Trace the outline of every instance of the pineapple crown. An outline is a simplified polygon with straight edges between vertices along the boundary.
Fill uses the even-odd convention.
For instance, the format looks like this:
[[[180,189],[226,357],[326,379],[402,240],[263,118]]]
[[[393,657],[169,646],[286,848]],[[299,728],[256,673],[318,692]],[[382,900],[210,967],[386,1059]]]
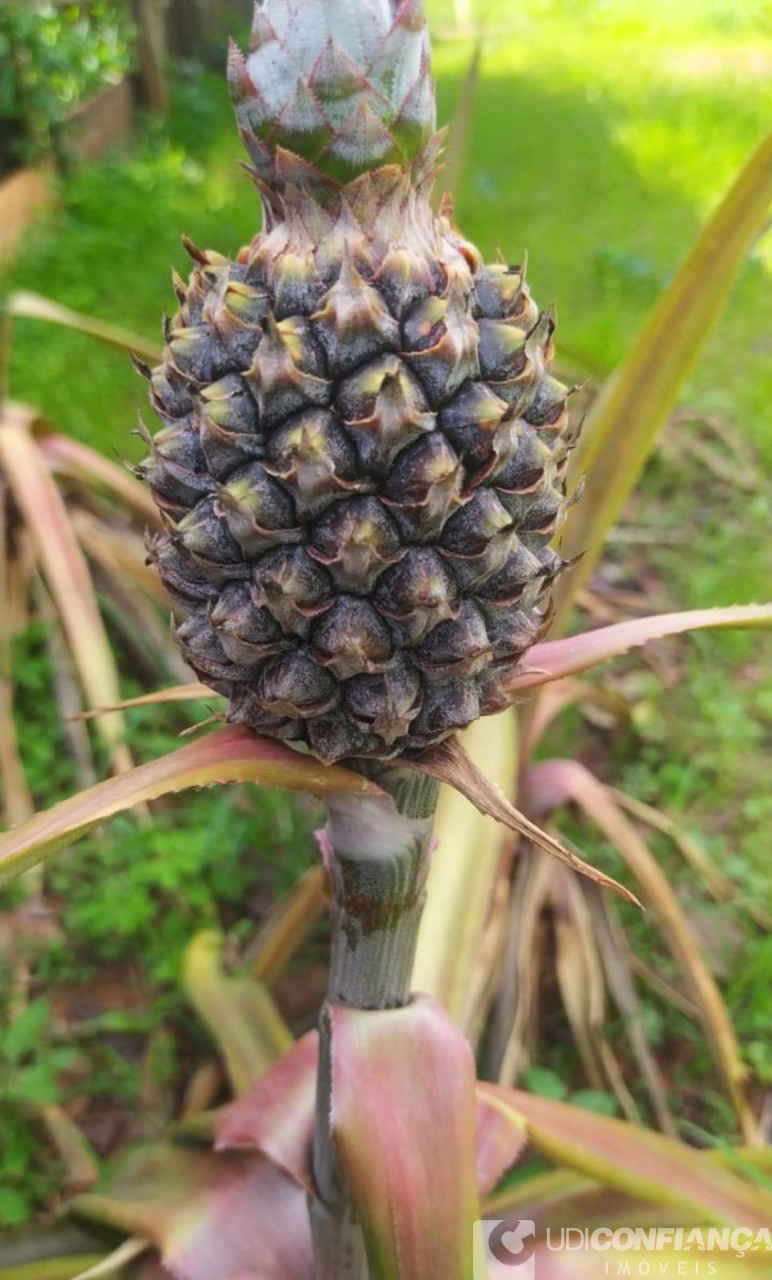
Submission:
[[[312,165],[317,173],[342,184],[385,165],[409,166],[435,132],[435,93],[431,77],[429,39],[421,0],[256,0],[248,58],[231,44],[229,60],[229,83],[235,108],[257,175],[268,177],[280,152],[289,152]]]

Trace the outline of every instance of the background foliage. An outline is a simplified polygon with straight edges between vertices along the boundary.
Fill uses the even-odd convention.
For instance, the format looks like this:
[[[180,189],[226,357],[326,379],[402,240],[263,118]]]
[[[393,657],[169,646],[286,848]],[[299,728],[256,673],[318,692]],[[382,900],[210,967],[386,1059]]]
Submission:
[[[772,52],[767,5],[623,0],[480,0],[471,18],[486,21],[482,69],[456,220],[489,256],[499,247],[514,262],[528,248],[534,295],[559,304],[559,355],[574,377],[598,379],[613,368],[742,161],[767,129],[772,105]],[[128,823],[79,847],[50,873],[58,919],[41,930],[30,954],[33,998],[20,1024],[9,987],[0,1053],[0,1109],[7,1122],[0,1223],[23,1220],[35,1205],[57,1200],[35,1130],[18,1111],[18,1095],[80,1106],[83,1126],[100,1152],[109,1155],[115,1136],[105,1130],[106,1098],[123,1142],[158,1131],[179,1105],[183,1081],[209,1050],[177,988],[183,948],[196,929],[215,922],[248,940],[275,892],[294,881],[307,862],[309,816],[262,795],[197,797],[147,830]],[[772,900],[772,883],[761,836],[772,818],[772,799],[759,787],[772,708],[767,643],[754,634],[699,638],[622,663],[604,683],[610,706],[592,716],[573,711],[544,746],[582,757],[597,773],[678,820],[740,886],[733,903],[712,905],[664,836],[654,846],[714,961],[760,1094],[771,1083],[769,937],[752,925],[746,907]],[[770,236],[760,240],[639,490],[614,535],[602,570],[583,602],[593,621],[631,613],[759,599],[769,582],[768,503],[763,477],[772,460],[772,377],[767,348],[772,325]],[[170,306],[169,264],[188,270],[178,234],[231,254],[255,232],[258,200],[238,168],[238,143],[222,81],[191,65],[177,68],[170,124],[147,120],[136,150],[68,175],[55,219],[30,236],[4,286],[38,290],[70,306],[154,335],[164,306]],[[129,432],[146,396],[122,354],[99,353],[78,333],[16,324],[9,375],[12,394],[38,403],[57,425],[112,455],[141,456]],[[74,781],[49,699],[53,672],[44,632],[31,630],[15,657],[22,687],[16,717],[36,802],[42,807],[72,789]],[[732,1121],[712,1078],[705,1048],[687,1017],[653,994],[646,1004],[647,1034],[666,1063],[675,1110],[692,1125],[732,1136]],[[542,1061],[528,1073],[529,1088],[609,1110],[614,1100],[587,1087],[558,1012],[542,1026]],[[458,99],[475,39],[458,37],[451,0],[430,0],[441,119],[448,120]],[[170,748],[185,720],[139,711],[131,716],[131,745],[140,760]],[[647,920],[631,910],[623,918],[641,960],[669,978]],[[611,874],[624,874],[612,850],[577,826],[569,831]],[[73,1042],[72,1000],[91,989],[91,1031]],[[309,1012],[288,983],[282,997],[297,1030]],[[79,69],[62,74],[64,100],[77,89]],[[143,1100],[143,1134],[127,1119]],[[303,979],[314,995],[312,948]],[[6,899],[6,927],[21,903]],[[104,66],[121,51],[107,40]],[[97,971],[112,979],[98,990]]]
[[[0,10],[0,172],[28,162],[59,145],[61,125],[75,106],[104,85],[118,80],[131,68],[133,57],[133,29],[126,4],[115,0],[86,0],[80,3],[50,3],[45,0],[5,0]]]

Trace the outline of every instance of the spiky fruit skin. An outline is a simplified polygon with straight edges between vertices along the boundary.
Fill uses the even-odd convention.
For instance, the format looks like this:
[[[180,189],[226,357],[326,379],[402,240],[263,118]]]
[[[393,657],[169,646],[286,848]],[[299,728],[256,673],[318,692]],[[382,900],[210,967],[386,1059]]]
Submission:
[[[247,134],[264,210],[264,229],[235,261],[200,252],[189,284],[176,281],[180,310],[167,327],[164,362],[152,375],[152,403],[164,424],[142,469],[167,520],[168,531],[149,548],[169,593],[185,617],[177,632],[183,655],[201,679],[229,698],[228,718],[264,734],[304,743],[323,761],[363,757],[387,759],[421,751],[508,702],[507,686],[522,657],[549,625],[551,584],[564,563],[549,545],[566,511],[565,465],[570,442],[564,388],[550,376],[553,320],[537,311],[519,269],[485,264],[444,215],[435,218],[427,201],[439,145],[434,136],[409,160],[372,169],[345,183],[281,147]]]

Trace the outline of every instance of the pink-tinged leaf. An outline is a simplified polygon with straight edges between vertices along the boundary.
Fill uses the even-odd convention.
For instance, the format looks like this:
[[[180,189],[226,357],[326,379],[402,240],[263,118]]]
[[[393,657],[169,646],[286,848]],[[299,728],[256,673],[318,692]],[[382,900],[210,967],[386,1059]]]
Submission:
[[[216,731],[162,757],[81,792],[37,815],[0,837],[0,883],[57,852],[117,814],[163,795],[218,784],[252,782],[284,789],[322,794],[340,792],[364,795],[380,794],[378,788],[358,773],[336,766],[326,766],[279,743],[256,737],[241,727],[229,727]]]
[[[259,1150],[302,1185],[312,1188],[311,1149],[314,1120],[318,1050],[318,1033],[313,1031],[306,1034],[242,1097],[218,1109],[211,1115],[211,1131],[217,1150],[240,1149]],[[486,1195],[523,1154],[527,1141],[524,1124],[519,1130],[512,1122],[511,1111],[492,1096],[480,1094],[476,1100],[476,1168],[478,1192]]]
[[[77,440],[53,431],[44,430],[36,432],[39,449],[53,471],[60,475],[84,482],[89,486],[106,490],[119,499],[123,507],[151,528],[161,527],[158,511],[147,486],[131,475],[126,467],[118,465]]]
[[[186,948],[183,963],[183,982],[188,998],[219,1044],[234,1092],[242,1095],[292,1046],[292,1036],[266,987],[244,972],[228,973],[223,964],[225,937],[219,930],[211,929],[197,933]]]
[[[527,655],[528,669],[513,678],[508,687],[511,692],[517,692],[570,676],[575,676],[651,641],[686,632],[702,630],[772,628],[772,603],[689,611],[636,619],[570,637],[535,645]]]
[[[205,1153],[191,1147],[156,1144],[132,1155],[105,1192],[78,1197],[73,1207],[77,1214],[151,1241],[160,1251],[164,1266],[179,1280],[229,1280],[240,1275],[262,1280],[313,1280],[313,1268],[309,1220],[305,1191],[262,1156],[239,1153]]]
[[[481,1090],[478,1085],[476,1108],[476,1165],[478,1190],[481,1196],[485,1196],[492,1191],[507,1171],[513,1167],[523,1154],[528,1144],[525,1121],[518,1126],[515,1122],[511,1109],[501,1104],[500,1100],[490,1093]]]
[[[330,1120],[332,1140],[341,1161],[365,1237],[371,1280],[468,1280],[471,1272],[472,1224],[478,1213],[475,1180],[475,1098],[474,1063],[468,1043],[439,1005],[428,997],[417,997],[405,1008],[373,1012],[330,1006],[332,1085]]]
[[[55,602],[88,704],[93,707],[116,703],[120,697],[118,676],[112,651],[98,606],[88,566],[73,531],[65,504],[29,431],[30,417],[24,411],[6,408],[0,420],[0,462],[30,533],[36,554]],[[125,727],[119,712],[99,717],[97,727],[110,753],[115,771],[131,767],[131,757],[123,742]]]
[[[635,895],[608,875],[593,867],[567,848],[557,839],[544,831],[513,806],[496,785],[482,774],[457,739],[451,739],[423,753],[411,763],[414,768],[454,788],[466,797],[476,808],[532,842],[536,846],[591,880],[613,890],[627,900],[640,905]]]
[[[311,1151],[314,1117],[318,1052],[318,1032],[312,1031],[303,1036],[244,1096],[217,1110],[212,1118],[216,1150],[241,1149],[259,1150],[304,1187],[311,1189]]]
[[[772,1222],[772,1193],[746,1181],[697,1152],[668,1137],[623,1121],[593,1113],[572,1105],[487,1083],[478,1086],[481,1095],[493,1094],[504,1107],[512,1110],[512,1124],[521,1128],[524,1121],[530,1141],[544,1155],[557,1164],[570,1167],[610,1187],[652,1203],[699,1215],[702,1221],[760,1229]]]
[[[642,888],[646,905],[655,912],[670,950],[680,965],[690,985],[718,1066],[748,1142],[756,1141],[756,1123],[742,1089],[746,1071],[730,1017],[720,992],[691,929],[688,919],[665,873],[634,826],[620,809],[607,789],[583,765],[571,761],[551,760],[535,765],[523,775],[523,787],[543,812],[570,802],[577,804],[600,828],[621,853]]]
[[[159,363],[163,355],[158,345],[135,333],[71,309],[35,293],[24,291],[13,292],[6,301],[4,309],[9,316],[37,319],[57,324],[96,338],[110,345],[135,354],[154,363]]]

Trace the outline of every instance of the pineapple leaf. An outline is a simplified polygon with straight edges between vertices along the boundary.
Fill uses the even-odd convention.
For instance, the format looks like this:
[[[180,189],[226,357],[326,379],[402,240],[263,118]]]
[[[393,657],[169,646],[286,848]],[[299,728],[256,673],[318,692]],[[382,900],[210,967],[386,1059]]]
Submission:
[[[40,451],[56,474],[96,487],[121,501],[132,513],[146,522],[148,528],[159,528],[158,511],[145,486],[129,473],[127,467],[118,465],[88,446],[71,437],[52,430],[44,423],[36,423],[33,427]]]
[[[163,1266],[180,1280],[216,1280],[221,1276],[249,1275],[255,1256],[255,1241],[259,1242],[261,1274],[292,1280],[308,1280],[312,1267],[311,1244],[304,1190],[268,1160],[253,1152],[217,1153],[160,1142],[134,1150],[106,1190],[77,1197],[72,1208],[79,1216],[150,1241],[159,1249]]]
[[[0,460],[7,480],[28,527],[37,559],[56,603],[63,627],[88,703],[93,707],[116,703],[120,697],[118,673],[109,640],[98,606],[95,589],[88,564],[75,534],[65,502],[50,474],[30,429],[35,417],[29,411],[6,405],[0,420]],[[99,718],[98,728],[117,771],[131,767],[132,758],[124,742],[124,724],[120,713],[114,712]]]
[[[343,1165],[365,1237],[371,1276],[380,1280],[411,1280],[440,1275],[450,1280],[466,1280],[471,1269],[472,1222],[477,1216],[477,1189],[475,1185],[476,1120],[474,1062],[465,1038],[436,1002],[422,995],[403,1008],[375,1011],[329,1006],[331,1029],[331,1077],[330,1124],[332,1140]],[[421,1061],[424,1069],[417,1075],[414,1063]],[[453,1115],[453,1125],[446,1124],[446,1116]]]
[[[629,1123],[580,1108],[575,1105],[487,1083],[478,1084],[478,1096],[487,1098],[511,1116],[512,1125],[524,1126],[533,1146],[549,1159],[598,1180],[606,1186],[665,1207],[698,1214],[702,1222],[741,1225],[750,1230],[766,1228],[772,1211],[772,1197],[769,1191],[744,1181],[739,1175],[705,1158],[705,1153],[691,1150],[680,1142]]]
[[[638,899],[627,889],[565,847],[563,843],[540,828],[512,805],[500,790],[477,767],[457,740],[448,740],[432,748],[413,761],[413,767],[459,791],[479,810],[530,841],[537,847],[591,880],[612,889],[625,899],[639,906]]]
[[[0,774],[3,780],[2,817],[7,826],[30,817],[35,810],[20,752],[17,727],[14,715],[14,686],[11,667],[11,644],[19,626],[11,604],[11,592],[10,588],[12,569],[8,514],[9,495],[5,486],[0,486],[0,601],[4,602],[0,614],[0,653],[4,678],[0,680]]]
[[[205,1116],[194,1117],[193,1124],[200,1134],[203,1122],[206,1126],[205,1136],[213,1139],[216,1151],[258,1150],[297,1183],[313,1194],[314,1181],[311,1166],[311,1140],[313,1131],[318,1055],[318,1033],[314,1030],[305,1034],[272,1066],[248,1092]]]
[[[223,964],[225,937],[217,930],[203,930],[193,937],[185,952],[183,970],[184,987],[199,1016],[218,1038],[234,1091],[242,1095],[292,1043],[292,1037],[265,986],[244,973],[227,973]]]
[[[608,530],[618,517],[693,366],[724,305],[738,271],[765,222],[772,199],[772,137],[770,133],[747,162],[721,204],[708,221],[684,263],[661,298],[621,367],[611,376],[587,417],[581,443],[573,458],[573,478],[587,477],[583,500],[570,511],[560,547],[564,557],[583,556],[560,584],[556,596],[558,607],[553,632],[564,627],[574,601],[599,559]]]
[[[481,1031],[485,1015],[483,1000],[470,996],[473,976],[477,972],[501,861],[503,830],[452,787],[441,787],[435,826],[437,842],[429,870],[427,900],[420,927],[413,977],[414,987],[439,999],[474,1043]],[[507,796],[515,797],[517,782],[517,719],[512,707],[500,716],[480,719],[464,731],[460,739],[480,770]]]
[[[533,646],[527,656],[528,668],[514,678],[509,687],[513,693],[582,673],[650,641],[695,630],[772,628],[772,604],[733,606],[681,612],[635,619],[574,636]]]
[[[9,296],[3,304],[3,313],[10,318],[30,318],[57,324],[95,338],[119,349],[131,352],[137,356],[155,363],[159,361],[162,353],[159,347],[142,336],[130,331],[76,311],[43,296],[29,291],[17,291]]]
[[[207,700],[216,700],[221,696],[207,686],[198,682],[192,681],[188,683],[174,686],[118,702],[107,707],[98,708],[80,713],[77,718],[82,719],[89,719],[107,711],[131,709],[137,707],[160,705],[171,703]]]
[[[579,806],[621,854],[641,888],[645,904],[656,914],[668,947],[688,982],[715,1060],[723,1076],[728,1095],[737,1114],[746,1138],[751,1143],[758,1140],[755,1120],[743,1092],[742,1083],[747,1073],[732,1023],[721,993],[695,938],[687,916],[665,873],[632,823],[617,805],[608,789],[582,764],[566,760],[549,760],[532,766],[523,777],[523,786],[531,805],[540,813],[549,812],[562,805],[572,803]]]
[[[479,40],[475,45],[463,82],[455,112],[449,130],[449,140],[445,153],[445,164],[443,172],[441,188],[454,200],[461,188],[468,151],[475,103],[479,83],[482,54],[482,47]]]
[[[362,795],[381,794],[377,787],[363,777],[340,767],[328,767],[287,747],[257,737],[242,728],[230,727],[214,732],[171,753],[79,792],[0,836],[0,882],[13,877],[69,845],[115,815],[163,795],[206,786],[248,781],[287,789],[318,793],[347,792]]]

